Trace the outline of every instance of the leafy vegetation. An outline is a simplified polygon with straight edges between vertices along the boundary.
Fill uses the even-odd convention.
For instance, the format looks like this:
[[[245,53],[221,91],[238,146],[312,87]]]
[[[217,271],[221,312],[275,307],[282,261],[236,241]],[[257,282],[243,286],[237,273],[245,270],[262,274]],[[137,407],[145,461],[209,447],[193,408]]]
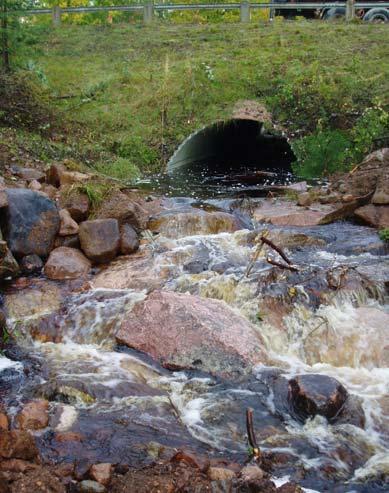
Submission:
[[[389,243],[389,228],[385,228],[379,231],[379,236],[381,240]]]
[[[382,42],[389,36],[385,25],[330,23],[306,20],[287,22],[236,24],[179,25],[166,21],[157,22],[152,28],[142,26],[135,18],[133,24],[64,25],[58,29],[50,29],[37,25],[28,26],[34,43],[34,56],[22,49],[15,61],[22,67],[28,67],[42,87],[64,128],[45,147],[48,160],[52,155],[71,157],[94,167],[101,172],[122,179],[135,179],[138,168],[142,174],[163,171],[170,155],[187,135],[206,124],[230,117],[235,103],[240,100],[253,99],[266,105],[279,125],[287,130],[300,159],[295,168],[304,176],[315,176],[352,166],[364,154],[388,140],[389,82],[389,43]],[[38,41],[34,33],[39,31]]]

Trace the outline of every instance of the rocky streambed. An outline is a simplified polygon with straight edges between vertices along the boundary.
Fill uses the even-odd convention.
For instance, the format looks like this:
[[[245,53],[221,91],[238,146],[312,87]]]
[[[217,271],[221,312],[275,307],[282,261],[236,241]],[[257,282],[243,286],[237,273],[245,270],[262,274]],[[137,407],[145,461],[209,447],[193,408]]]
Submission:
[[[38,214],[43,220],[31,228],[5,228],[7,254],[15,257],[14,269],[24,270],[23,276],[3,282],[2,299],[9,337],[0,356],[0,491],[225,492],[313,492],[387,492],[389,465],[388,407],[389,251],[375,230],[354,220],[340,220],[332,214],[354,200],[320,201],[310,192],[311,204],[300,205],[283,197],[267,197],[236,198],[231,193],[219,198],[158,197],[140,198],[120,190],[90,216],[84,194],[73,196],[68,187],[86,178],[57,167],[50,169],[45,178],[16,191],[5,189],[8,226],[20,223],[8,219],[27,199],[45,204]],[[248,408],[254,409],[254,427],[261,458],[253,461],[247,438],[245,415]],[[42,194],[42,188],[53,194],[51,200]],[[389,207],[381,202],[368,207]]]

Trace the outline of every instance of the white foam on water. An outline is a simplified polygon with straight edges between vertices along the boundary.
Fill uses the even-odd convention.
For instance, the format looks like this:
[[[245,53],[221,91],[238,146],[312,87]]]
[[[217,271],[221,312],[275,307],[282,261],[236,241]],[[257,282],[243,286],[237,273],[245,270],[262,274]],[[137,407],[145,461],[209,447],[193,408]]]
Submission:
[[[6,357],[2,355],[0,355],[0,372],[5,370],[8,369],[12,368],[17,370],[21,370],[23,367],[23,365],[19,362],[17,362],[13,361]]]
[[[56,431],[63,432],[69,430],[76,421],[78,416],[78,412],[76,408],[74,406],[68,405],[63,404],[62,406],[60,418],[59,422],[55,428]]]

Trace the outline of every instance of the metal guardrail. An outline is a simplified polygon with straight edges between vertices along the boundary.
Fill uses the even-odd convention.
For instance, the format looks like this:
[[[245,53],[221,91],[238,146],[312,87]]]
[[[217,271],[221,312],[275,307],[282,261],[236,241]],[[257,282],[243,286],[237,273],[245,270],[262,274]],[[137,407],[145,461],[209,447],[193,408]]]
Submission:
[[[62,7],[56,6],[51,9],[46,8],[40,9],[30,9],[19,13],[19,15],[32,15],[51,14],[54,26],[61,25],[61,14],[84,13],[109,12],[136,12],[143,11],[144,24],[148,24],[152,22],[154,16],[154,12],[163,11],[180,11],[203,10],[240,10],[240,18],[241,22],[250,22],[250,9],[270,9],[270,19],[274,14],[274,10],[320,10],[339,7],[346,8],[346,19],[351,21],[355,16],[355,11],[359,9],[385,8],[389,10],[389,1],[385,2],[356,2],[353,0],[349,0],[341,2],[327,2],[315,3],[311,2],[293,3],[251,3],[246,0],[242,0],[240,3],[200,4],[156,4],[149,2],[142,4],[123,6],[98,6]]]

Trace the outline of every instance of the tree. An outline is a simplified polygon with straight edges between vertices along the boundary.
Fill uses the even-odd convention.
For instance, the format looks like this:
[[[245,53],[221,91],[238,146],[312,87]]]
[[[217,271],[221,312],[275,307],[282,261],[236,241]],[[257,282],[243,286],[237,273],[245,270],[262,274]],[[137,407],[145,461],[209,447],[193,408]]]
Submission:
[[[21,20],[23,11],[36,6],[38,0],[0,0],[0,42],[1,64],[2,69],[8,73],[11,69],[11,56],[15,50],[18,43],[21,39],[22,24]]]

